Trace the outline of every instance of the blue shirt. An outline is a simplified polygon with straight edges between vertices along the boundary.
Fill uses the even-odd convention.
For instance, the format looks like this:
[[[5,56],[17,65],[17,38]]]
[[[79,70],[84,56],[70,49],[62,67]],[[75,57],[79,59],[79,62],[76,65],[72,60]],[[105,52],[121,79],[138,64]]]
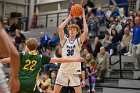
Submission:
[[[132,43],[135,45],[140,44],[140,26],[135,26],[133,32]]]
[[[116,18],[114,17],[120,16],[119,9],[117,9],[113,11],[110,16]]]
[[[40,45],[45,44],[50,40],[52,39],[47,35],[49,34],[46,34],[42,37],[40,37]]]

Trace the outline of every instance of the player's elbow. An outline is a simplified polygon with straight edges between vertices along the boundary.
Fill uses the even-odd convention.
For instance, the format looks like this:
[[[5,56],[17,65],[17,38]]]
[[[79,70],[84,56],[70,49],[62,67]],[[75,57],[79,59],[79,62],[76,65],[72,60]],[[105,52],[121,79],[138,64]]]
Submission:
[[[86,29],[85,31],[86,37],[88,34],[88,29]]]

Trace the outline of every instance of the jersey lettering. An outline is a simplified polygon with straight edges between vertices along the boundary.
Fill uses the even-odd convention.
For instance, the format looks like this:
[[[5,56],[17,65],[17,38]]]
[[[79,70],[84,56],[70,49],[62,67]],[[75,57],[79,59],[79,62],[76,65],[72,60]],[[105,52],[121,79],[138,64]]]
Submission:
[[[32,61],[28,59],[27,61],[26,59],[26,64],[23,68],[23,70],[32,70],[30,71],[34,70],[34,68],[36,65],[37,61],[33,60]]]

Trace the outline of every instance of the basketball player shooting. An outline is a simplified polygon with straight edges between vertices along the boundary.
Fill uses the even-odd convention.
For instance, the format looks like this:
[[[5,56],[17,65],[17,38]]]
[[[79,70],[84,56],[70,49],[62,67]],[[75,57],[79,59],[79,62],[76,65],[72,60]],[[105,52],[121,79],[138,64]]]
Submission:
[[[83,21],[84,31],[78,39],[76,36],[80,30],[79,26],[75,24],[72,24],[68,26],[69,37],[66,37],[64,34],[64,28],[69,21],[75,17],[70,14],[67,19],[59,26],[58,31],[60,39],[60,43],[62,48],[62,57],[65,58],[71,58],[80,57],[80,53],[81,47],[84,41],[85,41],[88,34],[88,30],[86,21],[85,17],[85,13],[84,9],[82,9],[82,13]],[[74,87],[76,93],[82,93],[81,87],[80,84],[80,79],[79,74],[81,74],[81,63],[76,62],[73,62],[69,63],[62,63],[59,70],[56,81],[55,84],[56,82],[54,89],[54,93],[59,93],[63,85],[64,86],[69,86]]]

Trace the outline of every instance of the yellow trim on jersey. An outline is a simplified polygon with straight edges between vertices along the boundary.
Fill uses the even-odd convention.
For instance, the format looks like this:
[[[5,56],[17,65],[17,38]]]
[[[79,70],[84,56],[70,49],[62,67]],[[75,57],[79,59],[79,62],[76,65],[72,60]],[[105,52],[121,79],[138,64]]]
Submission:
[[[31,55],[37,55],[37,53],[33,52],[29,51],[31,52],[27,52]]]
[[[40,73],[41,69],[39,71],[36,78],[36,84],[35,87],[37,87],[38,91],[43,92],[43,90],[39,87],[39,85],[38,85],[38,80],[39,80],[39,73]],[[35,88],[36,89],[36,88]]]

